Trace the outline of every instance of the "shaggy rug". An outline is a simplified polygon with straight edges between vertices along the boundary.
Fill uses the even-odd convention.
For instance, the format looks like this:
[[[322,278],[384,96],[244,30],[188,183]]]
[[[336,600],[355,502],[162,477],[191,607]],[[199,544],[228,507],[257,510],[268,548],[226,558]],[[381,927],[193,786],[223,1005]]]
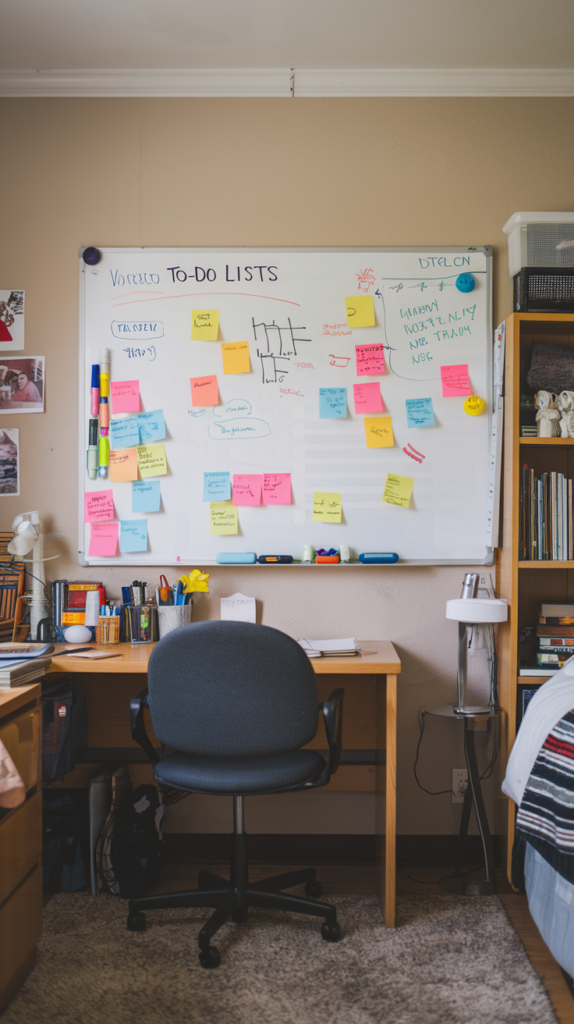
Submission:
[[[311,918],[250,909],[247,924],[227,924],[215,937],[223,962],[215,971],[201,968],[197,951],[197,933],[210,911],[184,910],[147,912],[148,931],[134,934],[126,930],[126,902],[110,896],[58,894],[45,907],[44,928],[37,965],[3,1015],[2,1024],[196,1024],[546,1024],[557,1022],[547,995],[498,897],[468,898],[455,896],[403,897],[398,899],[398,928],[385,930],[376,897],[336,897],[344,938],[334,945],[321,939],[319,922]]]

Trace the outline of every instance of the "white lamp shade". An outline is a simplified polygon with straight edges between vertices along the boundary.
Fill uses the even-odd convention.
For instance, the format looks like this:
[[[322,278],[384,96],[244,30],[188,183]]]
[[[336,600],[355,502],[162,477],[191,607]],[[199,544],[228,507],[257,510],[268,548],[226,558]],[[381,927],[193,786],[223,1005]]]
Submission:
[[[31,551],[39,536],[37,528],[28,520],[20,522],[17,528],[15,534],[8,546],[8,553],[23,556]]]
[[[491,599],[474,598],[470,599],[451,599],[446,602],[446,618],[454,621],[470,623],[495,623],[507,621],[508,615],[508,607],[506,599]]]

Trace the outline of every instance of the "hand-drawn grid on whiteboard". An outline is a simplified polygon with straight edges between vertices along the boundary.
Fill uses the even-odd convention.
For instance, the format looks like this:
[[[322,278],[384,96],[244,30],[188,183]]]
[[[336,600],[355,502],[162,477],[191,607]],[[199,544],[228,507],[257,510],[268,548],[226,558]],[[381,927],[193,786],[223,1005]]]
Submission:
[[[97,267],[80,266],[80,562],[88,564],[214,564],[218,551],[301,556],[304,544],[327,548],[348,544],[355,560],[362,551],[397,551],[402,562],[438,564],[491,564],[492,553],[486,542],[488,474],[492,384],[490,247],[466,249],[260,249],[104,249]],[[89,481],[86,473],[91,369],[104,346],[111,350],[111,382],[138,380],[141,412],[164,411],[167,473],[153,481],[160,491],[159,511],[140,511],[132,502],[132,482]],[[210,501],[204,501],[204,473],[244,474],[291,473],[291,504],[238,507],[238,535],[210,535]],[[116,521],[147,519],[147,550],[108,557],[89,557],[90,525],[84,522],[84,494],[112,488]],[[463,411],[464,397],[443,397],[441,367],[467,367],[471,392],[484,398],[488,406],[481,416],[469,416]],[[388,473],[415,480],[407,509],[381,501]],[[341,523],[313,521],[313,495],[318,492],[341,494]],[[369,416],[391,417],[393,446],[367,448],[365,422]],[[346,299],[373,298],[375,326],[349,327]],[[224,373],[224,345],[248,343],[250,372]],[[191,340],[193,311],[214,313],[217,340]],[[191,381],[216,377],[216,405],[193,405]],[[383,411],[363,413],[354,386],[379,384]],[[463,271],[475,281],[472,293],[460,292],[455,281]],[[384,367],[371,361],[366,345],[384,352]],[[377,389],[357,392],[370,403]],[[424,411],[421,421],[406,412],[410,408]]]

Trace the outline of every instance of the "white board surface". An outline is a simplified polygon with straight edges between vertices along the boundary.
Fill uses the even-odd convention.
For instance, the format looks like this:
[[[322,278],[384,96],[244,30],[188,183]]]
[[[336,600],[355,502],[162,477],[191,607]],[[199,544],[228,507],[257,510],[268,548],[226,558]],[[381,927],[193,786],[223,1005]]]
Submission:
[[[102,260],[93,268],[80,261],[80,443],[79,548],[81,564],[204,565],[215,563],[217,552],[289,554],[300,560],[304,544],[326,549],[349,545],[353,560],[362,552],[394,551],[402,562],[490,564],[493,555],[487,544],[487,500],[492,386],[490,248],[443,250],[375,249],[349,250],[102,249]],[[101,347],[111,348],[111,381],[139,380],[141,411],[164,410],[168,474],[160,477],[160,512],[132,513],[132,484],[87,479],[86,464],[92,363],[99,363]],[[291,473],[292,504],[238,508],[238,536],[210,536],[210,503],[203,500],[203,473],[221,471],[233,474]],[[89,556],[90,525],[84,523],[84,494],[112,488],[116,520],[148,519],[147,551],[105,558]],[[363,417],[354,410],[353,384],[379,381],[386,415],[392,417],[394,447],[367,449]],[[443,398],[440,366],[467,364],[473,393],[486,399],[486,411],[477,417],[463,412],[464,398]],[[346,320],[346,296],[373,295],[377,326],[350,329]],[[384,344],[385,373],[374,376],[357,376],[355,345]],[[342,495],[342,523],[312,522],[314,492],[334,492]],[[251,373],[223,374],[222,342],[248,341]],[[388,472],[414,479],[409,508],[398,508],[381,500]],[[217,375],[219,405],[203,409],[192,407],[190,378]],[[191,341],[192,310],[219,310],[218,341]],[[320,388],[347,388],[347,415],[341,419],[320,418]],[[406,400],[431,397],[436,426],[414,427],[407,424]],[[476,287],[466,295],[455,287],[462,272],[472,274]]]

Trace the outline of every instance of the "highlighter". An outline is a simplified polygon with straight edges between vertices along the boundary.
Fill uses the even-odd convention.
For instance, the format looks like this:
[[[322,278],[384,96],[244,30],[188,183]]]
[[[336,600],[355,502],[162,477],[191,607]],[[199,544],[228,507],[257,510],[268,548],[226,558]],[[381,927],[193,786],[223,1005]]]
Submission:
[[[100,429],[103,434],[107,434],[109,426],[109,398],[100,396],[99,412],[100,424]]]
[[[100,394],[100,369],[98,364],[92,364],[91,391],[91,417],[98,417]]]
[[[97,442],[98,428],[98,423],[97,419],[89,419],[89,441],[86,460],[88,476],[89,480],[96,480],[98,473],[98,446]]]
[[[99,477],[106,477],[107,475],[110,458],[110,448],[108,436],[102,435],[99,441]]]

